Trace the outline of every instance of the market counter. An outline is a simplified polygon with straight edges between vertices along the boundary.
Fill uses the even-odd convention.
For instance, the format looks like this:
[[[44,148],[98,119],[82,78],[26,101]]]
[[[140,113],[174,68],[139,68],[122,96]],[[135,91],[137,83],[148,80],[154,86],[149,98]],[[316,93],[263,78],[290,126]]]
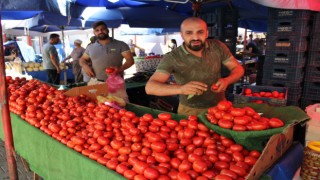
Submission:
[[[24,121],[17,115],[11,113],[11,118],[14,141],[15,151],[29,163],[31,170],[38,174],[46,180],[67,179],[88,180],[86,179],[103,180],[108,180],[125,179],[124,177],[113,171],[109,170],[104,166],[86,157],[49,136],[40,130]],[[0,116],[0,138],[4,140],[2,126],[2,119]]]

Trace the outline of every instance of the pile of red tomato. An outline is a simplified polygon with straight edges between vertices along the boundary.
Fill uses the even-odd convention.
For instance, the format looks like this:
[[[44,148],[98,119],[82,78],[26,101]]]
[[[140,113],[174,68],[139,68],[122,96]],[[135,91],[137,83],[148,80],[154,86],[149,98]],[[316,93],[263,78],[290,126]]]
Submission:
[[[285,93],[281,92],[274,90],[276,91],[269,92],[265,91],[253,92],[252,89],[251,89],[247,87],[244,91],[244,95],[246,96],[261,97],[271,98],[284,99],[285,97]]]
[[[133,112],[123,109],[119,110],[104,104],[98,104],[83,95],[72,97],[68,97],[54,88],[37,80],[14,79],[8,78],[9,100],[10,110],[19,115],[26,121],[67,146],[114,171],[129,179],[139,180],[146,179],[175,179],[182,180],[195,179],[199,180],[214,179],[244,179],[256,162],[260,155],[258,151],[249,151],[233,141],[210,130],[203,124],[199,123],[196,116],[190,116],[186,119],[178,121],[172,120],[170,114],[162,113],[156,118],[146,113],[140,118]],[[222,104],[219,104],[219,111],[221,111]]]
[[[220,101],[216,106],[209,108],[206,116],[208,121],[223,128],[227,129],[231,129],[235,131],[251,131],[264,130],[272,128],[278,128],[284,126],[284,122],[277,118],[268,118],[260,116],[255,110],[250,107],[238,108],[234,107],[230,101]]]

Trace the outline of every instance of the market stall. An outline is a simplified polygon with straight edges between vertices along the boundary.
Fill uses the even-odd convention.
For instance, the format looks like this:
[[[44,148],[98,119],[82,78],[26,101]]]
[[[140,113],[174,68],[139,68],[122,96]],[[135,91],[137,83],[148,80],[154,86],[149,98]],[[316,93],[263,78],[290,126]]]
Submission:
[[[47,78],[47,76],[46,71],[28,71],[27,74],[32,76],[33,78],[38,79],[42,81],[46,82]],[[71,81],[73,82],[74,80],[74,76],[72,72],[72,69],[65,69],[67,70],[62,70],[62,72],[60,74],[60,80],[64,80],[65,76],[66,73],[66,80]]]

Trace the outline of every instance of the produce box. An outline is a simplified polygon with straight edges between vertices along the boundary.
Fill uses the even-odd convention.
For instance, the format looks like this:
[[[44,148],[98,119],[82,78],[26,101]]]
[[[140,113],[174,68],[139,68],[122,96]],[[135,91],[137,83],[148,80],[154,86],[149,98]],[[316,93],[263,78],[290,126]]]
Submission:
[[[238,104],[255,102],[256,101],[263,101],[263,102],[273,106],[286,106],[287,102],[287,98],[288,90],[286,87],[282,87],[264,86],[243,86],[242,92],[239,94],[235,94],[234,97],[234,102],[232,103]],[[268,92],[277,91],[280,93],[285,93],[285,95],[284,99],[272,98],[263,97],[247,96],[245,94],[245,90],[246,88],[250,88],[254,94],[254,92]]]
[[[249,103],[245,104],[234,104],[233,107],[243,107],[248,106],[253,108],[257,112],[263,114],[261,115],[268,118],[275,117],[281,119],[285,124],[283,127],[270,129],[259,131],[246,131],[240,132],[222,128],[220,126],[212,124],[207,120],[206,115],[207,112],[204,112],[199,115],[199,120],[205,124],[209,128],[215,131],[220,134],[233,139],[238,143],[242,145],[246,148],[250,150],[257,150],[262,151],[267,143],[270,137],[280,133],[284,133],[284,134],[296,124],[303,122],[309,119],[309,116],[302,110],[298,107],[294,106],[276,107],[267,105],[268,104],[262,104]]]
[[[65,92],[65,95],[70,96],[75,96],[83,94],[87,96],[92,99],[97,99],[95,98],[99,95],[103,96],[107,96],[108,94],[108,88],[107,84],[103,83],[105,84],[100,84],[88,86],[76,87],[69,90]]]

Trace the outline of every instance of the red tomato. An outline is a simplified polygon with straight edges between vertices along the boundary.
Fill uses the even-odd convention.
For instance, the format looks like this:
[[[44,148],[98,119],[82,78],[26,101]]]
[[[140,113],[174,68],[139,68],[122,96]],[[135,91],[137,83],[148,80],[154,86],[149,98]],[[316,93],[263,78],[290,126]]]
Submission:
[[[171,114],[167,113],[160,113],[159,115],[158,113],[158,117],[161,121],[162,120],[166,121],[171,119]]]
[[[218,156],[218,158],[220,161],[229,162],[232,160],[231,156],[225,153],[219,153]]]
[[[136,174],[136,172],[132,170],[128,169],[129,170],[126,170],[123,174],[125,178],[129,179],[133,179]]]
[[[246,112],[245,109],[239,108],[232,108],[230,112],[230,114],[236,117],[240,117],[245,115]]]
[[[255,162],[256,164],[257,158],[250,156],[246,156],[244,160],[244,162],[252,166],[254,166]]]
[[[191,180],[191,177],[185,172],[181,172],[177,173],[177,178],[175,179],[180,180]]]
[[[242,151],[243,150],[243,146],[239,144],[232,144],[230,147],[231,151],[233,152]]]
[[[222,175],[226,175],[232,178],[233,179],[237,179],[238,177],[236,173],[228,169],[222,169],[220,173]]]
[[[159,173],[158,170],[155,169],[150,167],[147,167],[144,171],[144,176],[148,179],[157,179],[159,177]]]
[[[219,110],[226,111],[232,106],[232,103],[230,101],[222,100],[224,101],[220,101],[217,105],[217,107]]]
[[[251,124],[252,128],[252,130],[264,130],[268,128],[267,125],[264,124],[259,122],[256,122]]]
[[[252,90],[250,88],[246,88],[244,92],[245,92],[245,95],[252,94]]]
[[[233,156],[234,161],[238,162],[239,161],[244,161],[244,157],[242,153],[238,151],[232,153],[232,158]]]
[[[231,129],[233,125],[233,122],[232,121],[224,120],[219,120],[218,123],[219,126],[226,129]]]
[[[284,126],[284,122],[277,118],[270,118],[269,123],[269,125],[273,128],[278,128]]]
[[[230,170],[237,174],[238,175],[242,177],[244,177],[247,173],[245,169],[245,168],[235,165],[230,165]]]
[[[232,128],[232,130],[237,131],[246,131],[247,129],[247,127],[243,125],[241,125],[235,124]]]
[[[232,180],[232,178],[226,175],[220,174],[216,176],[215,175],[214,180]]]
[[[114,72],[116,70],[114,68],[108,67],[110,68],[106,68],[105,71],[106,74],[110,74]]]
[[[218,84],[217,86],[215,82],[213,85],[212,83],[211,90],[213,90],[214,91],[218,89],[219,88]]]
[[[178,169],[181,163],[181,160],[177,158],[173,158],[170,160],[170,164],[172,168],[177,169]]]
[[[219,170],[226,169],[230,168],[229,167],[229,163],[222,161],[218,161],[214,163],[214,167]]]
[[[207,170],[208,168],[207,163],[205,161],[201,160],[198,160],[194,161],[192,166],[194,171],[201,173]]]
[[[249,156],[256,157],[254,158],[259,158],[261,154],[260,152],[256,150],[252,150],[251,152],[250,150]]]

